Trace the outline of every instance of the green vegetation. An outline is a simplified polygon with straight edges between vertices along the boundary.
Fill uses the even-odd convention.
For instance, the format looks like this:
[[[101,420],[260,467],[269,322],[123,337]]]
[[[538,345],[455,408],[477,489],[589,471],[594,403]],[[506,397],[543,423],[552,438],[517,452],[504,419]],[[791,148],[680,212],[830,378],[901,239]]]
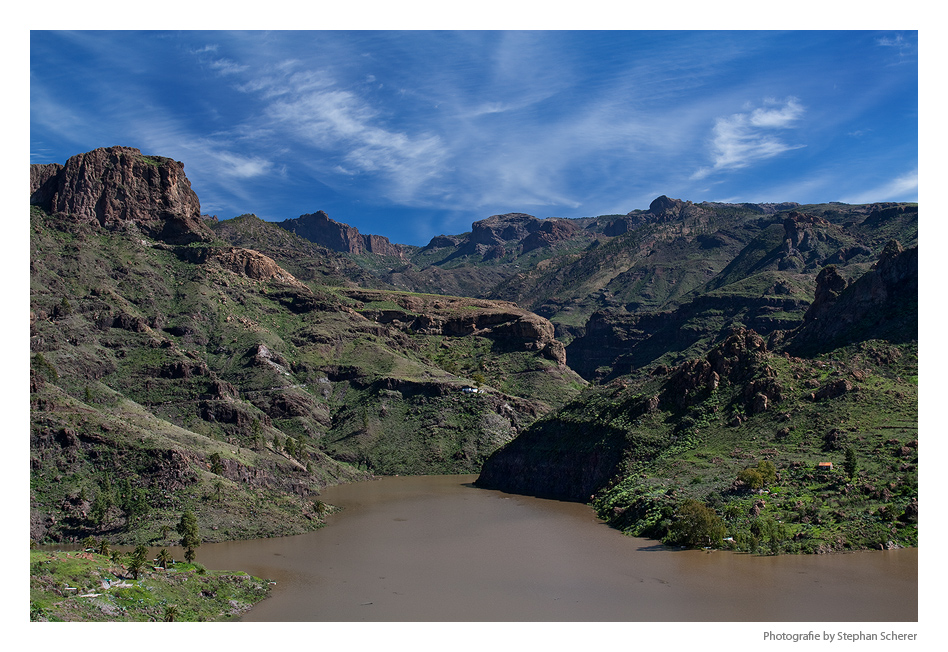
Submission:
[[[333,508],[315,498],[324,486],[386,474],[478,472],[527,492],[588,501],[615,527],[675,544],[763,552],[810,552],[917,544],[917,303],[911,281],[888,294],[900,298],[832,335],[819,329],[839,319],[810,320],[808,336],[789,348],[815,298],[827,306],[844,294],[816,290],[817,273],[832,265],[843,285],[856,281],[899,247],[917,246],[917,205],[698,205],[664,198],[650,211],[540,223],[526,216],[504,216],[423,248],[402,247],[397,257],[337,254],[249,214],[213,224],[214,240],[179,246],[144,238],[134,220],[108,228],[31,207],[30,405],[31,538],[45,542],[98,542],[104,559],[111,543],[140,546],[123,561],[122,572],[145,581],[153,570],[145,544],[161,546],[154,564],[171,574],[166,546],[180,540],[190,561],[199,542],[295,534],[319,528]],[[192,620],[199,614],[176,597],[150,606],[149,619]],[[55,613],[45,600],[35,600],[37,615]]]
[[[185,550],[185,558],[188,563],[193,562],[195,555],[195,548],[201,545],[196,517],[192,511],[186,511],[182,516],[177,526],[176,530],[181,536],[180,544]]]
[[[626,429],[622,469],[592,503],[601,517],[630,534],[653,537],[683,545],[697,545],[696,528],[707,535],[712,520],[705,510],[712,510],[725,526],[727,536],[714,536],[700,545],[756,552],[812,552],[917,545],[918,450],[917,386],[907,379],[916,372],[916,345],[893,346],[882,342],[869,342],[810,361],[769,354],[762,362],[784,389],[783,399],[764,412],[747,415],[740,386],[723,386],[682,410],[671,408],[635,417],[627,427],[620,414],[637,412],[642,390],[662,391],[657,384],[631,385],[610,395],[609,425]],[[849,378],[854,388],[839,397],[813,400],[813,388],[817,383]],[[607,388],[589,389],[588,403]],[[707,516],[700,529],[695,524],[698,511]],[[831,470],[820,469],[820,462],[834,464]]]
[[[143,241],[134,231],[104,231],[31,208],[31,477],[32,537],[42,541],[77,541],[91,535],[118,544],[168,543],[168,534],[187,511],[199,522],[196,539],[204,542],[302,533],[322,526],[328,507],[317,510],[315,497],[323,486],[367,478],[372,473],[475,473],[483,459],[539,416],[580,391],[585,382],[533,345],[539,333],[510,338],[491,330],[515,323],[526,312],[485,302],[413,293],[356,289],[345,277],[355,266],[249,215],[219,230],[244,244],[257,237],[309,277],[306,286],[277,272],[271,261],[240,259],[224,242],[181,247]],[[461,393],[463,387],[477,385],[484,391],[475,397]]]
[[[119,555],[114,560],[102,552],[51,552],[30,550],[30,621],[224,621],[236,618],[267,596],[270,587],[268,582],[243,573],[226,571],[209,571],[197,564],[181,562],[171,563],[166,551],[158,557],[156,566],[152,567],[151,560],[141,558],[141,554]]]

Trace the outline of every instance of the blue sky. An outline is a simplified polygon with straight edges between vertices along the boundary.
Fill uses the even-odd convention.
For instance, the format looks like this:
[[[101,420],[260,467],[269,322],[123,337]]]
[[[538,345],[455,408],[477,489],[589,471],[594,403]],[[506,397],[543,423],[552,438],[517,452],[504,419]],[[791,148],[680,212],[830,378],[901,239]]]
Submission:
[[[550,31],[60,32],[32,31],[30,39],[30,163],[63,162],[74,154],[109,145],[125,145],[182,161],[204,211],[224,219],[248,212],[276,221],[323,209],[334,219],[403,243],[424,245],[433,235],[467,232],[472,222],[496,213],[525,212],[541,217],[583,217],[645,209],[658,194],[697,201],[825,202],[917,201],[918,191],[918,33],[913,31],[681,31]]]

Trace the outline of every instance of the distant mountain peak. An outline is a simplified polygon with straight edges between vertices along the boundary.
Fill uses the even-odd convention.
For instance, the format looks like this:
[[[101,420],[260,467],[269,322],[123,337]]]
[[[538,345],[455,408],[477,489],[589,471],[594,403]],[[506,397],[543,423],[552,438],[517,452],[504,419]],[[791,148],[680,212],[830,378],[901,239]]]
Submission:
[[[382,256],[404,258],[404,252],[399,245],[391,243],[387,237],[369,234],[361,234],[357,228],[331,219],[325,211],[319,210],[315,213],[302,215],[298,218],[289,219],[276,223],[281,227],[306,239],[335,251],[356,254],[370,253]]]

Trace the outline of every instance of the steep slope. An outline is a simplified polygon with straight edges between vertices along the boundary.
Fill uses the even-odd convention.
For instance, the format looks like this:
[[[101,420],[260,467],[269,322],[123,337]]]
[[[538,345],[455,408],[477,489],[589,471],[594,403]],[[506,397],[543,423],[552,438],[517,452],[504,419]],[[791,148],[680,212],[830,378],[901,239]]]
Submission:
[[[850,279],[865,273],[886,246],[873,224],[884,209],[897,218],[887,221],[886,234],[896,233],[917,245],[917,206],[851,207],[833,204],[809,207],[750,220],[704,236],[682,236],[668,245],[680,253],[666,252],[670,266],[681,277],[690,260],[705,260],[710,278],[677,295],[663,291],[660,304],[645,305],[640,301],[595,312],[566,349],[575,369],[588,379],[608,379],[654,364],[676,364],[706,348],[733,327],[749,327],[764,335],[799,326],[812,299],[816,276],[823,267],[831,264]],[[699,247],[706,247],[707,257],[701,256]]]
[[[560,410],[547,415],[488,459],[477,482],[478,486],[593,503],[601,517],[623,530],[676,543],[773,552],[819,552],[840,549],[918,545],[918,396],[917,295],[917,250],[901,251],[893,244],[872,269],[850,284],[830,281],[835,269],[824,270],[806,323],[798,329],[771,337],[775,350],[759,334],[745,328],[734,329],[705,354],[671,368],[659,365],[648,374],[640,372],[588,390]],[[691,538],[696,514],[714,526]]]
[[[348,256],[322,246],[285,229],[275,223],[263,221],[252,213],[214,223],[210,226],[217,237],[237,247],[254,249],[272,258],[303,282],[313,281],[321,285],[396,289],[389,286],[355,262]]]
[[[803,317],[803,324],[788,336],[787,350],[798,355],[820,353],[870,338],[884,339],[896,343],[909,342],[917,339],[918,313],[918,247],[904,250],[897,241],[890,241],[871,270],[851,283],[841,276],[835,266],[826,267],[818,274],[814,301]]]
[[[205,541],[301,532],[318,526],[326,509],[317,499],[320,487],[380,473],[451,473],[476,471],[485,457],[538,417],[578,393],[585,383],[564,364],[564,351],[549,322],[512,304],[357,288],[346,278],[357,267],[282,230],[248,216],[212,226],[239,247],[218,239],[206,221],[189,222],[148,207],[163,196],[118,192],[105,172],[99,195],[147,206],[114,205],[103,221],[85,213],[49,212],[46,195],[33,193],[31,212],[31,537],[38,540],[78,539],[90,534],[117,542],[154,541],[162,525],[173,525],[186,508],[197,513]],[[137,150],[84,157],[104,163],[103,173],[115,154],[144,176],[117,176],[126,187],[139,183],[150,188],[150,163],[139,163]],[[37,170],[40,187],[62,174],[88,174],[67,164],[52,174]],[[255,240],[302,273],[305,282],[252,245]],[[194,231],[162,226],[160,217]],[[170,159],[142,157],[178,169]]]

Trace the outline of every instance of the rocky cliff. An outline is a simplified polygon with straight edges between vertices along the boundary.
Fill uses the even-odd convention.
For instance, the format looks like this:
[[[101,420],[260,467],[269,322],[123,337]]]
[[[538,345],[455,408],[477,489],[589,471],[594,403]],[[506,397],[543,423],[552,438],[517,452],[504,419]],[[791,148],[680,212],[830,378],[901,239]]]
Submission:
[[[129,224],[137,226],[143,234],[169,243],[180,244],[212,240],[211,230],[201,218],[199,200],[184,172],[184,164],[165,157],[145,156],[136,148],[116,146],[98,149],[72,157],[64,164],[31,165],[30,204],[39,206],[50,213],[66,215],[70,220],[114,228]]]
[[[661,195],[651,202],[648,211],[632,211],[623,217],[608,222],[604,227],[604,234],[613,237],[621,235],[645,224],[652,223],[686,222],[686,221],[697,222],[708,219],[713,213],[707,208],[697,205],[690,201],[684,201]]]
[[[400,246],[391,243],[387,237],[369,234],[361,234],[357,228],[330,219],[323,210],[315,213],[302,215],[298,218],[290,219],[279,222],[279,226],[306,239],[335,251],[354,254],[370,253],[381,256],[404,258],[404,252]]]
[[[903,250],[898,242],[892,241],[885,247],[878,260],[868,272],[848,284],[834,265],[826,267],[817,275],[814,301],[805,314],[801,325],[786,336],[790,339],[786,349],[797,354],[827,351],[854,342],[871,339],[884,339],[895,342],[917,341],[918,333],[918,247]]]
[[[706,400],[716,391],[733,392],[740,414],[757,414],[767,411],[784,398],[786,392],[768,363],[767,347],[763,338],[750,329],[735,329],[704,357],[687,361],[670,370],[662,366],[654,371],[648,392],[629,392],[624,381],[612,384],[600,390],[591,389],[582,400],[568,404],[559,413],[539,421],[495,453],[485,463],[476,484],[482,487],[553,498],[586,502],[591,494],[601,489],[618,473],[620,462],[630,459],[630,450],[641,460],[655,455],[672,442],[653,440],[645,443],[636,441],[641,435],[635,432],[643,420],[664,413],[679,413]]]
[[[473,223],[471,232],[463,236],[436,236],[422,249],[422,253],[444,248],[453,249],[447,257],[449,259],[466,256],[482,256],[484,260],[502,259],[509,254],[518,256],[539,248],[550,248],[573,237],[579,229],[571,220],[552,218],[542,220],[528,214],[520,213],[507,213],[490,217]]]

